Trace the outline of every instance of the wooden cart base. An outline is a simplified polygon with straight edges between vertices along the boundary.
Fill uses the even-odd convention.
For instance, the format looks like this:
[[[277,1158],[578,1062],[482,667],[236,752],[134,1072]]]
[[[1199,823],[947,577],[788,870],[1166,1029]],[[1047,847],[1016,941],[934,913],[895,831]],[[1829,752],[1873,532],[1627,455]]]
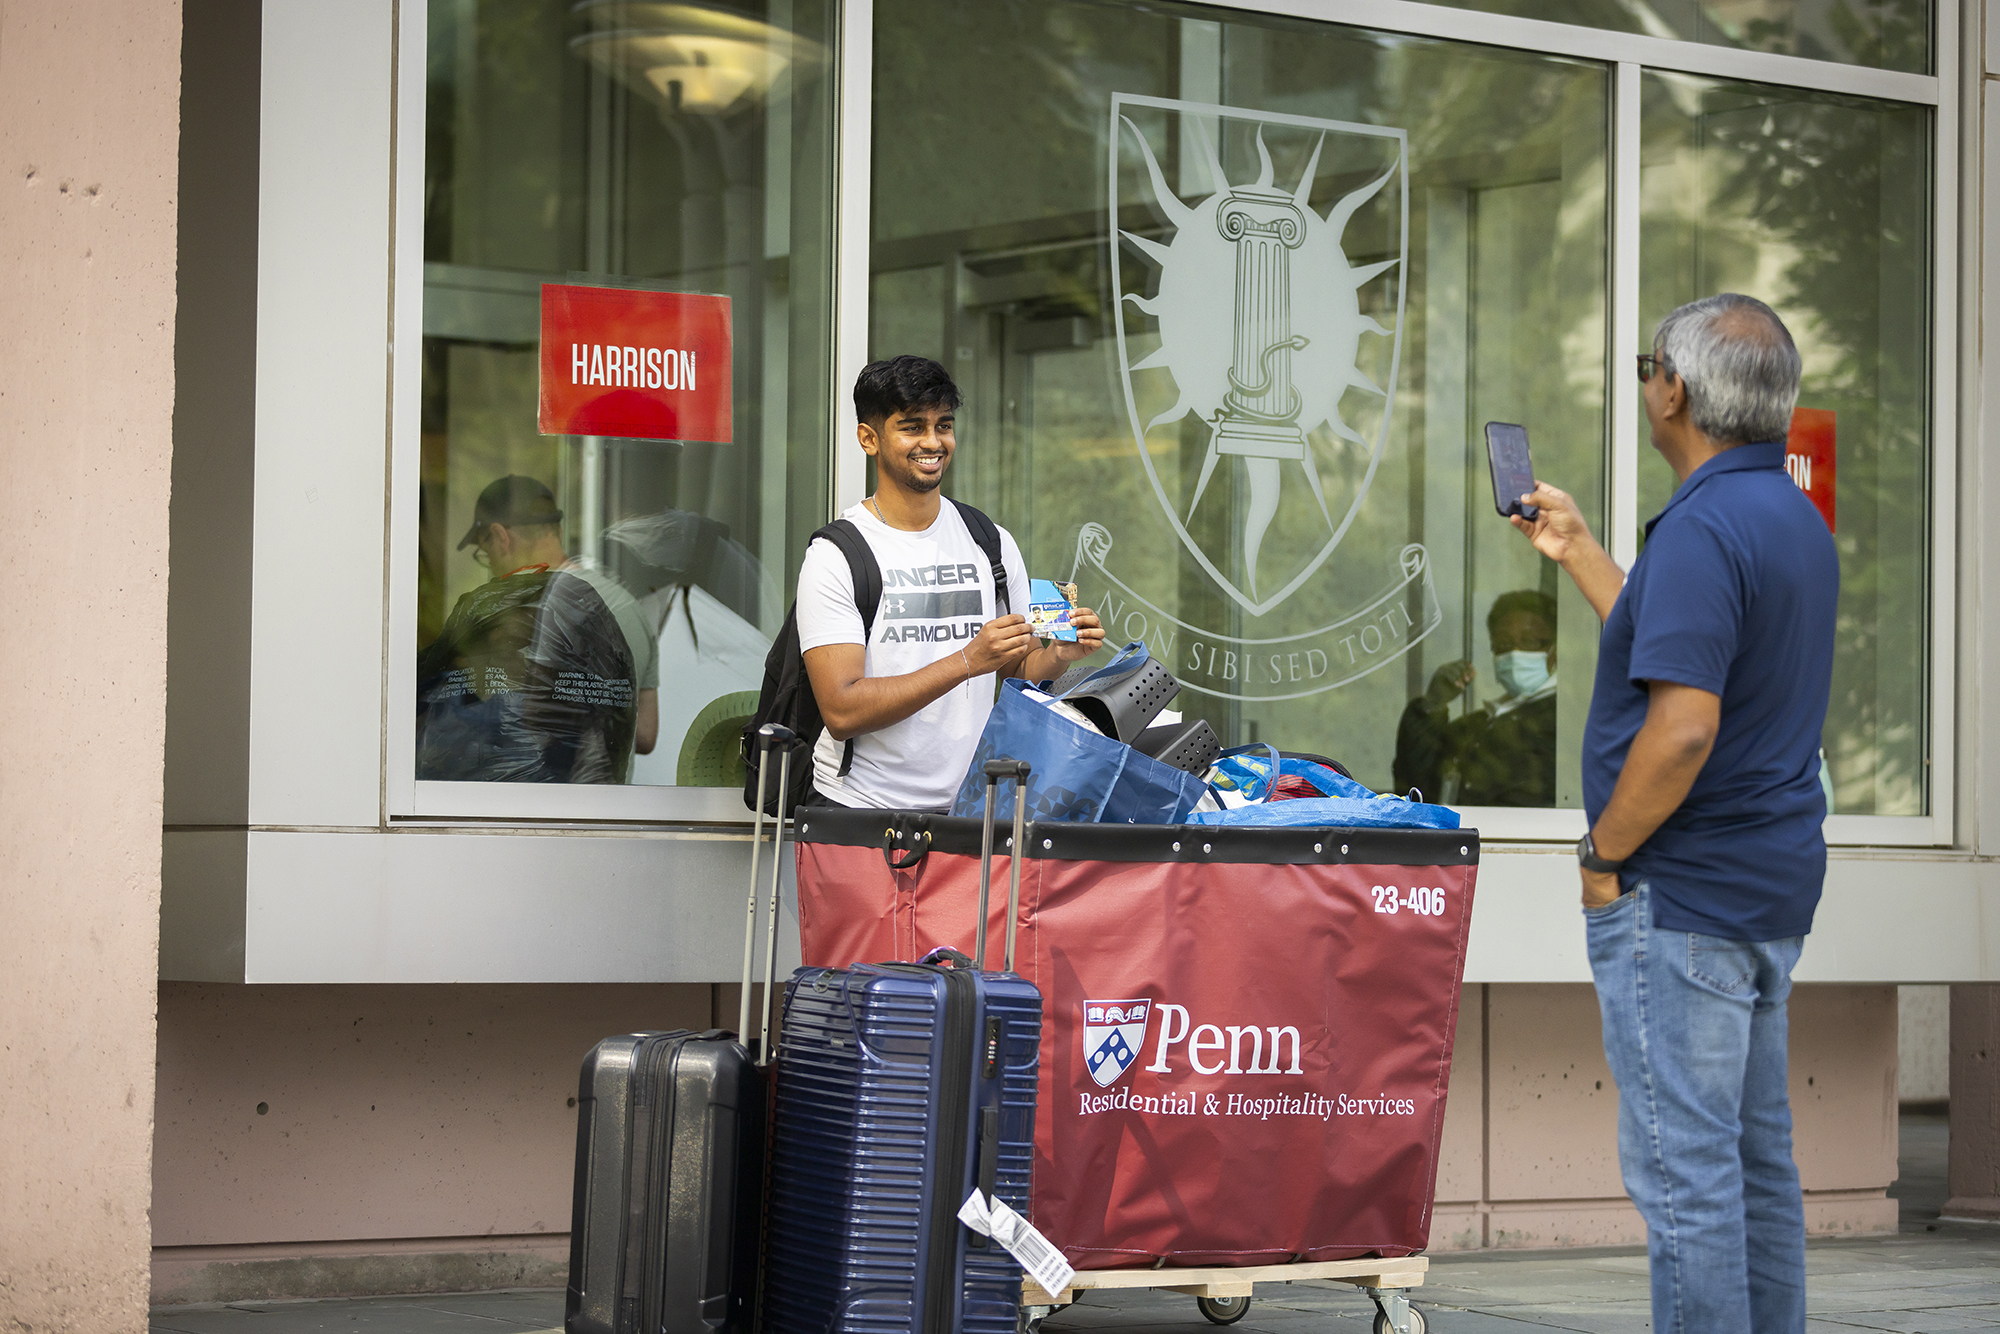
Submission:
[[[1407,1304],[1406,1289],[1422,1286],[1429,1262],[1425,1255],[1390,1259],[1378,1258],[1231,1268],[1161,1268],[1080,1270],[1061,1293],[1048,1293],[1031,1280],[1024,1281],[1023,1306],[1039,1313],[1074,1302],[1081,1291],[1110,1289],[1155,1289],[1183,1293],[1209,1301],[1250,1298],[1256,1284],[1327,1280],[1349,1283],[1366,1290],[1382,1314],[1377,1326],[1403,1334],[1422,1334],[1424,1322]]]

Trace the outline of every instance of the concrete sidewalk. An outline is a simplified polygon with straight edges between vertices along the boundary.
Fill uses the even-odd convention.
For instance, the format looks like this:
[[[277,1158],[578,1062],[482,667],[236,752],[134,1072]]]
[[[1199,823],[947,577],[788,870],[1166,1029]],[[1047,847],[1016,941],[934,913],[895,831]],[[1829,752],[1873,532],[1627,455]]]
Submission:
[[[1943,1124],[1941,1118],[1904,1118],[1902,1178],[1893,1192],[1902,1204],[1902,1228],[1896,1237],[1815,1242],[1808,1252],[1809,1328],[1815,1334],[1853,1334],[1857,1329],[1925,1334],[2000,1329],[2000,1227],[1938,1222],[1944,1197]],[[1651,1329],[1645,1257],[1640,1250],[1483,1253],[1437,1257],[1416,1302],[1438,1334],[1531,1334],[1548,1329],[1595,1334],[1634,1334]],[[152,1315],[152,1334],[550,1334],[561,1327],[564,1299],[558,1290],[159,1308]],[[1365,1334],[1374,1308],[1360,1291],[1340,1283],[1308,1283],[1266,1287],[1235,1332]],[[1214,1329],[1185,1295],[1140,1291],[1096,1293],[1045,1321],[1046,1334],[1115,1329],[1130,1334],[1203,1334]]]
[[[2000,1229],[1945,1226],[1935,1233],[1815,1245],[1809,1254],[1810,1330],[1817,1334],[1854,1334],[1858,1330],[1925,1334],[2000,1329]],[[1651,1329],[1643,1253],[1573,1253],[1440,1258],[1416,1298],[1437,1334],[1531,1334],[1548,1329],[1600,1334],[1636,1334]],[[155,1334],[551,1334],[561,1326],[563,1298],[556,1290],[158,1309],[150,1326]],[[1374,1308],[1359,1290],[1331,1283],[1268,1287],[1235,1332],[1366,1334]],[[1203,1334],[1214,1329],[1186,1296],[1143,1291],[1095,1294],[1045,1321],[1045,1334],[1105,1330],[1142,1334]]]

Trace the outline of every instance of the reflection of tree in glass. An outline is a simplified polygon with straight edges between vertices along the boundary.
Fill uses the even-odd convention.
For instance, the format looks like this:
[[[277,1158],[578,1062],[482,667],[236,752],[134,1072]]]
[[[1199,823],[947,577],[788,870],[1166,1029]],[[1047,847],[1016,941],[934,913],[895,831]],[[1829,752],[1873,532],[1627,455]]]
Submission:
[[[1429,433],[1450,433],[1477,452],[1475,405],[1537,423],[1537,450],[1594,506],[1600,489],[1604,440],[1605,70],[1596,65],[1306,21],[1069,0],[997,0],[972,6],[877,0],[873,329],[939,347],[968,395],[948,489],[993,513],[1021,539],[1032,573],[1068,576],[1081,524],[1104,522],[1116,532],[1115,564],[1173,616],[1242,637],[1303,632],[1350,612],[1398,576],[1397,555],[1432,519],[1464,529],[1469,459],[1485,487],[1483,458],[1465,448],[1445,476],[1422,474]],[[1106,172],[1112,91],[1407,129],[1410,179],[1408,257],[1358,292],[1364,311],[1403,338],[1395,416],[1366,500],[1324,571],[1266,618],[1231,620],[1226,600],[1174,534],[1134,453],[1113,331]],[[1241,707],[1187,691],[1179,706],[1240,741],[1253,735],[1343,757],[1377,786],[1389,782],[1396,720],[1409,697],[1400,662],[1333,692]],[[1143,442],[1180,514],[1186,515],[1209,443],[1206,422],[1153,430]],[[1172,187],[1191,203],[1215,188],[1170,111],[1131,110]],[[1149,617],[1090,581],[1084,581],[1116,640],[1140,635],[1185,675],[1195,634]],[[1310,202],[1323,217],[1339,198],[1383,174],[1379,147],[1328,140]],[[1401,202],[1385,189],[1343,231],[1345,258],[1356,267],[1398,258]],[[1532,554],[1482,500],[1493,531],[1475,596],[1538,583]],[[1282,501],[1264,548],[1315,550],[1327,539],[1326,516],[1303,484]],[[1443,302],[1463,331],[1427,372],[1428,264],[1454,243],[1460,248]],[[1142,156],[1120,153],[1119,227],[1164,241]],[[1329,498],[1354,495],[1371,451],[1322,432],[1313,441]],[[1279,180],[1298,179],[1317,137],[1299,128],[1266,135]],[[1342,415],[1372,444],[1384,399],[1355,390],[1341,400]],[[1142,422],[1172,405],[1175,386],[1150,371],[1135,380]],[[1254,125],[1238,123],[1222,146],[1226,166],[1256,172]],[[1128,360],[1143,361],[1159,344],[1150,320],[1127,305]],[[1128,246],[1120,272],[1127,290],[1150,293],[1157,274]],[[1371,339],[1361,368],[1378,384],[1389,385],[1390,339]],[[1432,379],[1475,379],[1485,391],[1427,405]],[[1591,645],[1564,641],[1579,701],[1587,691]],[[1195,535],[1205,550],[1227,554],[1242,545],[1225,521]],[[925,97],[907,96],[908,70],[924,70]],[[1454,628],[1465,618],[1461,593],[1445,611]],[[1399,280],[1410,286],[1400,321],[1394,303]],[[1457,227],[1449,244],[1430,235],[1431,226]],[[1458,222],[1431,212],[1446,196]],[[1455,637],[1444,659],[1467,651]]]
[[[1771,299],[1794,331],[1806,365],[1800,403],[1837,412],[1838,532],[1842,579],[1833,697],[1825,733],[1840,812],[1914,815],[1923,811],[1923,613],[1926,449],[1929,437],[1927,112],[1917,109],[1775,89],[1653,77],[1648,81],[1673,96],[1649,99],[1648,171],[1669,152],[1697,175],[1677,178],[1684,206],[1674,219],[1648,216],[1646,268],[1671,265],[1674,291],[1648,294],[1649,319],[1676,303],[1731,286]]]
[[[1604,465],[1605,78],[1597,68],[1467,49],[1455,44],[1403,41],[1383,49],[1355,79],[1359,118],[1406,127],[1411,145],[1410,299],[1402,324],[1403,359],[1391,440],[1366,505],[1336,559],[1350,591],[1375,572],[1369,564],[1408,540],[1430,543],[1435,554],[1464,551],[1458,568],[1437,571],[1446,624],[1404,664],[1327,695],[1249,710],[1264,737],[1319,737],[1377,786],[1389,779],[1395,731],[1375,720],[1394,716],[1439,663],[1475,653],[1477,609],[1506,588],[1538,583],[1538,560],[1478,494],[1486,484],[1477,423],[1493,419],[1531,423],[1538,472],[1574,489],[1595,514]],[[1274,81],[1303,97],[1319,55],[1309,45],[1271,44]],[[1587,690],[1595,649],[1592,635],[1579,637],[1570,677],[1580,702]],[[1451,465],[1429,445],[1439,439],[1463,443]],[[1425,527],[1439,519],[1458,534]],[[1454,382],[1462,391],[1436,395]]]
[[[1443,0],[1459,8],[1573,24],[1579,26],[1911,72],[1929,70],[1932,6],[1924,0],[1678,0]]]

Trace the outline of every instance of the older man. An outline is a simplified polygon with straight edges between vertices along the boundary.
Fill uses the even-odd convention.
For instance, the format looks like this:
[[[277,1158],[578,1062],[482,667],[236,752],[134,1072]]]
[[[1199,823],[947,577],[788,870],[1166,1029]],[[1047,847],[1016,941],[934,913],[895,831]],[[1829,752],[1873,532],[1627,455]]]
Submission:
[[[1591,828],[1579,846],[1586,931],[1608,1059],[1620,1090],[1620,1157],[1626,1189],[1648,1223],[1654,1330],[1676,1334],[1740,1328],[1783,1334],[1805,1329],[1803,1213],[1787,1095],[1787,1002],[1791,975],[1820,896],[1826,861],[1818,752],[1830,689],[1839,564],[1826,524],[1784,471],[1784,441],[1799,385],[1800,357],[1782,321],[1757,300],[1729,293],[1684,305],[1665,318],[1638,369],[1653,443],[1680,478],[1679,491],[1646,528],[1647,541],[1628,578],[1593,539],[1570,496],[1544,483],[1524,498],[1542,508],[1536,521],[1513,520],[1540,551],[1562,564],[1605,622],[1583,748],[1585,805]]]

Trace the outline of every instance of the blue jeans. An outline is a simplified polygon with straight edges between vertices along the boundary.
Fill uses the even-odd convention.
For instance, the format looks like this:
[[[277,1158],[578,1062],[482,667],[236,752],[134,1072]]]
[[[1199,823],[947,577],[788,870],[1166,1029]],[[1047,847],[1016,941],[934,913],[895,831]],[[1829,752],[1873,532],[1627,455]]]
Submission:
[[[1805,1327],[1804,1225],[1799,1177],[1793,1158],[1787,1084],[1787,998],[1803,937],[1754,944],[1653,926],[1650,886],[1644,881],[1608,906],[1584,910],[1588,950],[1601,1010],[1604,1047],[1620,1093],[1619,1148],[1624,1185],[1647,1224],[1655,1334],[1713,1334],[1717,1331],[1754,1330],[1759,1334],[1801,1334]]]

